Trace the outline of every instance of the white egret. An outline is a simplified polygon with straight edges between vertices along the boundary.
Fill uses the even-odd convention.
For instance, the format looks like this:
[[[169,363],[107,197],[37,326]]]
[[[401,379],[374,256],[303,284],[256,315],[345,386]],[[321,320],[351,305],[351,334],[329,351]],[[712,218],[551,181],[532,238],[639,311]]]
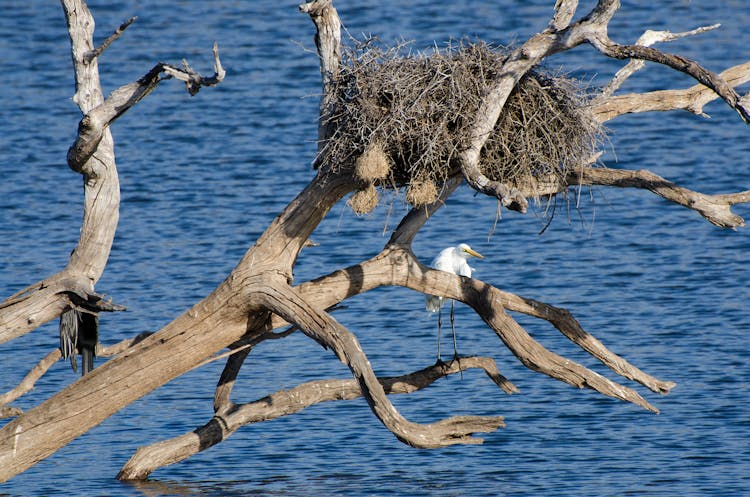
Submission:
[[[473,269],[468,264],[467,259],[470,257],[484,258],[482,255],[475,251],[468,244],[462,243],[457,246],[444,249],[440,253],[431,264],[433,268],[462,276],[471,277]],[[438,312],[438,353],[437,351],[438,363],[441,359],[440,346],[440,339],[442,322],[441,309],[444,298],[442,297],[430,295],[426,295],[426,310],[433,312]],[[454,321],[454,301],[450,298],[451,304],[450,319],[453,337],[454,349],[454,358],[458,358],[456,336]]]

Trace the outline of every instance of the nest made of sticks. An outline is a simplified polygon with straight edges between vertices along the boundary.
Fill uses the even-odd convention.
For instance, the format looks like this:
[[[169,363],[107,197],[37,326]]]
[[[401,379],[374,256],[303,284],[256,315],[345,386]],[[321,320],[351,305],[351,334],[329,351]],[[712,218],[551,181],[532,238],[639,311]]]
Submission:
[[[483,43],[460,43],[429,54],[404,54],[404,45],[386,49],[369,39],[346,52],[340,76],[336,79],[334,108],[328,124],[334,131],[327,141],[317,162],[337,171],[348,168],[364,186],[349,202],[355,212],[369,212],[379,201],[374,186],[394,189],[406,187],[406,200],[413,205],[424,205],[435,200],[441,185],[459,170],[455,159],[459,151],[469,143],[469,126],[507,57],[508,49],[493,48]],[[529,180],[562,181],[569,169],[589,159],[594,153],[603,136],[602,128],[590,113],[581,85],[566,77],[533,70],[522,79],[511,94],[494,129],[481,152],[480,165],[483,174],[492,180],[503,182],[512,187],[527,185]]]

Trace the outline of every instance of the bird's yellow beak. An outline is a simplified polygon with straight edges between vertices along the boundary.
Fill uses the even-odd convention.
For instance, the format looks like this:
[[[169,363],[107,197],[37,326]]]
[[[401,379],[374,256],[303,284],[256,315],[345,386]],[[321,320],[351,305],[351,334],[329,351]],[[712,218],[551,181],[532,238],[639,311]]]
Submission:
[[[470,248],[467,248],[463,250],[470,255],[481,259],[484,259],[484,256]]]

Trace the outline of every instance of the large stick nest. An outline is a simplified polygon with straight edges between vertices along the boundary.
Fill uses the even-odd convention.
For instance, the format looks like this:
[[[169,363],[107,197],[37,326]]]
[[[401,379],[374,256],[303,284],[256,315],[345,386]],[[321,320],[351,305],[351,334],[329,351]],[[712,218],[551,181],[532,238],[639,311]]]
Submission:
[[[407,187],[406,200],[413,205],[423,205],[434,200],[441,185],[460,170],[456,160],[458,152],[470,142],[469,126],[488,90],[495,80],[507,57],[507,51],[492,48],[483,43],[463,43],[427,54],[403,54],[404,47],[385,49],[369,40],[346,52],[341,72],[335,83],[334,110],[328,123],[334,131],[323,148],[317,163],[338,172],[348,168],[366,186],[349,202],[357,212],[366,212],[378,203],[373,185],[385,188]],[[590,113],[580,85],[570,79],[535,70],[521,80],[509,98],[491,136],[482,150],[480,166],[484,176],[512,187],[527,185],[530,178],[561,182],[569,169],[584,162],[594,154],[603,130]]]

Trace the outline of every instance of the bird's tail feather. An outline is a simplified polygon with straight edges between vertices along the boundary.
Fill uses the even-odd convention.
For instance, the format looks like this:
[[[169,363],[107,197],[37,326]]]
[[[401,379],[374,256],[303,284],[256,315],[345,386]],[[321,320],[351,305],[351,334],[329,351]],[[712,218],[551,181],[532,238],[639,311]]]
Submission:
[[[440,308],[442,304],[442,298],[437,296],[426,295],[426,310],[433,312],[437,312]]]

